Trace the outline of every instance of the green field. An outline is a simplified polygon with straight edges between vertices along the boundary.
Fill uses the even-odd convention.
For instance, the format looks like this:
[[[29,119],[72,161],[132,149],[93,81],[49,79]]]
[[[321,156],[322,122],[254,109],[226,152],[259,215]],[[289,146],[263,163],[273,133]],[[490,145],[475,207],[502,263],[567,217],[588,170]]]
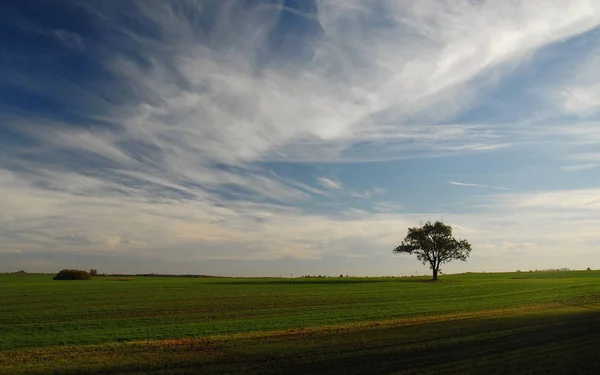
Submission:
[[[420,278],[241,279],[133,277],[131,281],[118,281],[113,277],[96,277],[90,281],[53,281],[49,275],[0,275],[0,374],[291,374],[405,373],[410,374],[462,373],[551,374],[600,374],[600,271],[446,275],[436,284]]]

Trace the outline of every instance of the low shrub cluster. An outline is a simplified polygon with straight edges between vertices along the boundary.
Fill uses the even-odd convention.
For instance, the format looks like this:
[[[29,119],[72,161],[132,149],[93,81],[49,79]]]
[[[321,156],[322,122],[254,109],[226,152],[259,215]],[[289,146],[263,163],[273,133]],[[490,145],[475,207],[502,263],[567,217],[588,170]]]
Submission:
[[[82,270],[68,269],[63,269],[52,279],[55,280],[89,280],[92,278],[90,274],[86,271]]]

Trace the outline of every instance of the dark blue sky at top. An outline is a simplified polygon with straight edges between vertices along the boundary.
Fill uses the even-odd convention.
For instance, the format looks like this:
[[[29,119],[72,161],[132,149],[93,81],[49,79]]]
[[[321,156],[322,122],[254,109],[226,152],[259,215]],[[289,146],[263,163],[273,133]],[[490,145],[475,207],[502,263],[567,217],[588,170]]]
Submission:
[[[114,103],[141,100],[135,89],[121,84],[119,80],[107,67],[107,61],[121,54],[143,66],[148,55],[139,55],[136,43],[126,32],[161,40],[162,35],[137,17],[127,16],[128,12],[135,13],[134,6],[128,2],[120,3],[118,13],[111,2],[94,1],[81,3],[75,1],[7,0],[0,4],[1,23],[0,30],[0,105],[5,113],[15,112],[60,119],[72,124],[98,122],[91,115],[100,114]],[[478,77],[486,95],[474,107],[456,116],[452,121],[456,123],[479,123],[484,117],[487,123],[503,123],[517,121],[530,115],[533,107],[545,107],[547,103],[535,102],[527,88],[548,79],[557,80],[570,69],[574,69],[576,61],[574,57],[584,53],[598,32],[597,30],[566,41],[551,45],[537,52],[529,63],[517,66],[515,71],[501,82],[492,84],[486,89],[487,77]],[[320,36],[319,25],[309,15],[316,13],[314,1],[287,0],[283,3],[289,9],[280,13],[276,26],[270,34],[268,53],[257,54],[257,66],[266,66],[284,61],[299,63],[311,57],[313,41]],[[211,44],[209,35],[216,19],[211,11],[219,2],[207,1],[202,12],[194,12],[184,6],[175,7],[181,15],[193,17],[199,39]],[[92,105],[89,97],[73,95],[66,97],[59,94],[66,88],[77,92],[77,88],[84,90],[91,88],[95,97]],[[248,7],[264,1],[248,1]],[[215,48],[224,46],[210,45]]]
[[[147,101],[153,103],[154,98],[144,96],[137,88],[126,85],[108,68],[110,59],[124,57],[144,68],[149,56],[167,60],[171,57],[162,50],[154,52],[145,48],[145,54],[139,54],[140,38],[164,40],[165,36],[141,18],[132,16],[140,11],[132,3],[124,2],[115,7],[114,3],[97,1],[87,2],[67,1],[13,0],[0,3],[0,112],[0,142],[36,146],[11,123],[12,116],[59,121],[73,127],[111,127],[99,117],[111,111],[112,105]],[[403,199],[409,211],[420,208],[435,210],[444,202],[458,198],[459,191],[450,189],[441,194],[433,194],[449,181],[462,178],[488,184],[508,185],[520,189],[534,189],[551,184],[556,187],[569,187],[569,181],[556,178],[548,171],[555,167],[551,159],[551,151],[542,150],[537,153],[487,153],[475,159],[464,156],[391,161],[382,163],[308,164],[264,163],[265,168],[285,177],[293,178],[316,187],[315,175],[333,175],[344,181],[356,192],[386,185],[386,192],[379,198],[391,200]],[[525,62],[510,68],[512,72],[500,82],[490,82],[489,76],[477,76],[473,83],[481,88],[479,99],[451,119],[444,119],[447,123],[498,124],[518,122],[551,105],[531,93],[529,87],[538,87],[547,81],[558,81],[577,65],[576,57],[585,53],[600,31],[595,30],[580,36],[550,45],[536,52]],[[267,51],[255,54],[257,70],[281,63],[300,64],[313,58],[311,46],[321,35],[320,27],[311,16],[316,10],[314,1],[288,0],[283,3],[288,9],[281,12],[270,35]],[[207,1],[202,12],[186,8],[183,2],[174,11],[194,22],[196,39],[215,49],[228,48],[218,44],[210,37],[215,28],[217,1]],[[63,152],[50,154],[41,162],[91,170],[104,168],[97,160],[73,159],[72,155]],[[223,186],[219,193],[228,200],[245,195],[238,188]],[[418,114],[406,122],[419,124],[423,119]],[[235,33],[249,32],[241,26],[229,31]],[[264,1],[248,1],[249,8]],[[357,200],[356,205],[367,207],[368,203]],[[136,145],[128,148],[135,157]],[[385,17],[381,18],[380,27],[385,27]],[[367,56],[357,56],[357,64]],[[520,179],[523,174],[536,179]],[[181,88],[185,89],[186,82],[180,81]],[[360,150],[361,144],[356,144],[353,149]],[[265,6],[264,12],[274,11]],[[317,199],[316,206],[325,202]],[[485,194],[483,190],[471,195]]]
[[[0,5],[1,20],[0,25],[0,144],[18,146],[20,161],[26,160],[28,164],[15,164],[13,160],[7,160],[5,166],[17,170],[43,166],[67,168],[93,175],[111,166],[96,158],[87,158],[62,150],[52,150],[46,153],[35,140],[22,133],[14,119],[27,119],[40,125],[44,131],[53,132],[54,122],[81,129],[112,127],[101,118],[111,111],[113,106],[146,101],[155,105],[154,98],[144,96],[143,92],[122,83],[121,78],[109,69],[112,58],[124,58],[142,68],[148,65],[148,58],[166,60],[165,66],[169,66],[169,54],[163,50],[153,51],[143,42],[166,39],[164,35],[143,18],[135,4],[130,2],[115,3],[99,1],[82,3],[73,1],[17,1],[3,1]],[[277,24],[270,36],[270,50],[277,53],[256,54],[256,67],[265,67],[291,57],[295,60],[311,59],[311,51],[304,47],[320,32],[311,18],[305,16],[315,11],[314,2],[290,0],[283,3],[289,9],[280,13]],[[211,40],[210,35],[215,26],[218,1],[204,2],[202,9],[188,9],[184,2],[174,4],[174,10],[193,24],[196,39],[213,49],[229,48]],[[231,186],[222,186],[218,192],[225,199],[248,198],[241,189]],[[124,145],[133,157],[148,153],[148,145],[131,144]],[[248,8],[265,2],[247,1]],[[173,79],[185,90],[187,82]],[[130,179],[127,184],[136,187],[136,181]],[[181,192],[165,192],[165,194],[186,195]],[[250,30],[232,29],[233,34]],[[222,165],[215,165],[215,168],[232,169]],[[35,148],[35,153],[26,152]]]
[[[59,89],[68,85],[89,87],[101,83],[105,84],[114,78],[104,68],[101,58],[101,50],[97,50],[97,43],[102,36],[98,28],[101,21],[97,15],[91,14],[69,2],[57,1],[8,1],[0,4],[3,20],[0,24],[1,66],[0,97],[4,106],[9,107],[14,111],[25,111],[42,116],[65,119],[81,119],[87,113],[79,113],[79,106],[85,106],[77,97],[70,97],[68,101],[61,97]],[[106,92],[104,100],[117,99],[120,94]]]
[[[107,125],[97,118],[109,111],[112,105],[146,100],[152,102],[153,98],[143,96],[143,92],[122,84],[120,77],[110,70],[109,65],[112,59],[121,57],[133,62],[143,69],[148,63],[148,57],[169,60],[170,55],[163,50],[154,52],[143,42],[166,39],[164,35],[138,15],[140,11],[132,2],[120,2],[117,8],[113,2],[96,1],[84,2],[61,0],[54,1],[38,0],[9,0],[0,2],[0,111],[4,114],[60,120],[74,126]],[[310,41],[319,34],[318,25],[307,15],[315,12],[315,4],[311,1],[287,0],[283,4],[289,9],[279,14],[277,24],[270,36],[269,53],[256,54],[256,67],[278,64],[285,59],[298,61],[311,58]],[[229,48],[211,40],[210,35],[218,19],[215,14],[220,1],[208,1],[203,3],[202,9],[187,9],[184,1],[173,4],[179,16],[188,17],[194,26],[197,39],[212,48]],[[0,134],[5,139],[25,141],[5,127]],[[247,1],[248,8],[257,4],[265,4],[265,1]],[[232,34],[249,32],[241,27],[231,30]],[[176,80],[184,90],[186,82]],[[264,5],[266,13],[270,9]]]

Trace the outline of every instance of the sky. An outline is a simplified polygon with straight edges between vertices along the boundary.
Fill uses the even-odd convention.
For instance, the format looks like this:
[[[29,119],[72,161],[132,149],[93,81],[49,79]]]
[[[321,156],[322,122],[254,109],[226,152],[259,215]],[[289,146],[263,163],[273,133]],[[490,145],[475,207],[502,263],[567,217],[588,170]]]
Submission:
[[[0,3],[0,272],[55,272],[64,268],[94,268],[103,273],[183,273],[241,276],[340,275],[368,276],[426,274],[430,271],[411,256],[391,253],[412,226],[439,219],[452,226],[456,237],[468,239],[473,248],[469,261],[442,265],[443,273],[508,271],[553,268],[600,268],[600,2],[595,0],[443,0],[144,1],[7,0]]]

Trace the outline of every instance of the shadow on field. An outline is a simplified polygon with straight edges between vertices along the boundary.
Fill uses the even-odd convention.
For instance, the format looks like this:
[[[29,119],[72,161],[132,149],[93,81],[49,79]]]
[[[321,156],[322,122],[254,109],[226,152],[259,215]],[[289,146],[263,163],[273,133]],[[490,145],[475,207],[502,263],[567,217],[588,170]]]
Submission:
[[[274,374],[278,373],[301,374],[469,374],[600,374],[600,336],[600,315],[596,311],[567,315],[467,320],[407,327],[384,328],[299,338],[290,337],[259,344],[248,353],[238,352],[233,348],[238,365],[231,367],[220,361],[204,369],[209,373],[236,373],[236,368],[244,368],[245,373]]]
[[[577,313],[551,312],[545,315],[514,316],[459,320],[407,326],[398,326],[309,333],[298,331],[279,336],[235,339],[220,341],[201,341],[180,346],[156,345],[151,347],[98,349],[102,347],[78,348],[77,360],[69,360],[51,355],[47,357],[48,365],[64,363],[63,369],[49,368],[47,372],[30,372],[26,373],[84,374],[284,374],[600,374],[599,350],[600,346],[600,312],[590,311]]]

